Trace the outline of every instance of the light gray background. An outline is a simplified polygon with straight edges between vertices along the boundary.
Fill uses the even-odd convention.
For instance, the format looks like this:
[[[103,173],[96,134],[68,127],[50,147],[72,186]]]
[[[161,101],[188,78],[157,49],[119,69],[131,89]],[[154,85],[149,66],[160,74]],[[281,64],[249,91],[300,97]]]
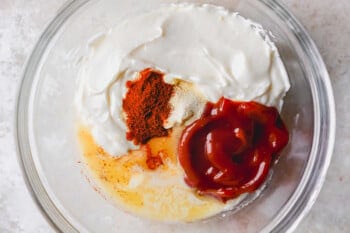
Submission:
[[[41,214],[27,190],[22,177],[22,173],[18,163],[14,133],[15,106],[24,64],[37,40],[47,24],[66,0],[0,0],[0,233],[15,233],[24,232],[33,233],[54,232]],[[324,59],[330,75],[335,97],[337,116],[337,128],[335,149],[333,157],[324,186],[316,202],[308,216],[303,220],[296,232],[350,232],[350,95],[350,0],[281,0],[295,15],[307,29],[317,45]]]

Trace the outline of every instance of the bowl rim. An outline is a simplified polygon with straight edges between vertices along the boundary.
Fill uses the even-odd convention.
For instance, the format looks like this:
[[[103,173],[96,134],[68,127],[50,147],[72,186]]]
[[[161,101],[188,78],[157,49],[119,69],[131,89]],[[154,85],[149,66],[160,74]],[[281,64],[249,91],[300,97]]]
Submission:
[[[325,180],[326,175],[331,159],[334,147],[336,118],[335,113],[335,106],[333,92],[329,76],[321,56],[315,44],[305,29],[291,13],[280,3],[276,0],[258,0],[275,12],[294,34],[297,40],[303,48],[306,56],[313,61],[316,67],[312,67],[316,78],[313,80],[316,90],[321,90],[322,94],[313,92],[312,97],[314,104],[315,119],[314,128],[314,136],[310,155],[314,155],[312,161],[308,161],[305,170],[310,172],[303,174],[300,182],[295,190],[284,206],[277,212],[272,221],[265,226],[261,232],[290,232],[294,231],[303,218],[306,216],[315,202]],[[92,0],[69,0],[60,8],[56,16],[48,25],[40,37],[27,61],[23,72],[17,100],[17,109],[15,137],[17,142],[17,153],[19,162],[23,172],[26,185],[32,197],[49,224],[58,232],[80,232],[70,222],[68,219],[63,216],[49,196],[40,180],[39,174],[35,169],[30,146],[27,138],[28,130],[26,124],[28,117],[28,104],[32,85],[36,71],[46,50],[52,39],[60,28],[69,18],[73,14],[80,8]],[[320,140],[321,136],[326,139],[327,143],[320,145]],[[316,155],[320,158],[315,162]],[[327,125],[327,127],[319,127],[322,125]]]
[[[269,7],[281,18],[289,19],[285,22],[291,30],[304,51],[306,56],[310,59],[316,61],[312,69],[316,76],[314,82],[315,87],[319,92],[312,92],[312,97],[314,104],[314,121],[314,137],[310,154],[313,160],[308,162],[305,171],[310,167],[312,168],[307,174],[303,174],[301,180],[296,189],[285,205],[279,211],[273,221],[266,225],[262,232],[293,232],[304,217],[308,214],[316,200],[321,190],[326,177],[327,171],[330,164],[334,148],[336,124],[336,117],[333,90],[328,72],[316,45],[300,22],[296,18],[293,14],[288,11],[286,7],[277,0],[261,0]],[[327,143],[320,145],[320,138],[325,138]],[[322,160],[315,161],[316,156],[322,156]],[[289,213],[288,217],[285,213]],[[299,203],[296,205],[297,200]]]

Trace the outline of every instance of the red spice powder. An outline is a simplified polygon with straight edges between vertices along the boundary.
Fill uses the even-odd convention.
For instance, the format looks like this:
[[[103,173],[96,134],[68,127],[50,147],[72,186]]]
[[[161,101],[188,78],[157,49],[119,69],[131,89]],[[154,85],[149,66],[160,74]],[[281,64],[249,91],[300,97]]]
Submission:
[[[135,145],[144,144],[151,138],[155,137],[168,136],[168,131],[163,126],[163,122],[167,119],[170,113],[171,109],[169,101],[173,93],[174,87],[170,84],[164,83],[164,74],[159,71],[154,70],[150,68],[148,68],[140,72],[138,79],[134,81],[128,81],[126,84],[128,91],[123,101],[123,108],[127,116],[126,122],[128,129],[126,136],[127,140],[133,141]]]
[[[155,170],[156,169],[160,166],[163,165],[163,161],[161,156],[163,152],[161,151],[160,151],[156,154],[152,154],[150,146],[147,144],[146,144],[142,146],[142,148],[146,155],[146,163],[147,167],[151,170]]]

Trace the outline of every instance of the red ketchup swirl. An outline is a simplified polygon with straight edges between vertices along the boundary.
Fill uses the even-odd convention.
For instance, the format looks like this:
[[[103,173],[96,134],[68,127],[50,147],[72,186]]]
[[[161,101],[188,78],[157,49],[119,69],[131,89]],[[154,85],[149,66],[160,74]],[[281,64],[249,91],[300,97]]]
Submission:
[[[236,102],[222,97],[217,103],[207,103],[205,110],[200,119],[185,128],[180,139],[178,150],[179,154],[179,160],[185,172],[185,180],[188,185],[195,188],[200,195],[210,195],[220,199],[224,202],[228,200],[236,197],[243,193],[251,192],[257,189],[265,180],[271,165],[277,158],[279,152],[287,145],[289,138],[289,134],[276,109],[272,107],[268,107],[255,102]]]

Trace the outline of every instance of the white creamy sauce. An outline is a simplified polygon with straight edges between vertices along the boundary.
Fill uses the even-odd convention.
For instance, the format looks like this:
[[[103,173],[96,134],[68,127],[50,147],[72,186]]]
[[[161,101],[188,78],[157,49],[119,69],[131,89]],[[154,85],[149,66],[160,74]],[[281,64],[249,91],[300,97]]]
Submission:
[[[194,84],[197,94],[193,96],[180,91],[175,94],[170,102],[173,108],[170,116],[164,127],[169,128],[177,124],[187,124],[200,116],[206,101],[215,102],[222,96],[235,100],[249,101],[253,100],[269,106],[274,106],[280,109],[283,103],[283,97],[290,86],[287,74],[278,53],[276,48],[259,25],[255,24],[235,13],[231,13],[223,8],[209,5],[196,6],[187,5],[170,5],[126,20],[89,44],[89,53],[83,58],[79,75],[79,89],[76,99],[79,116],[86,125],[91,128],[92,134],[97,143],[103,147],[109,153],[116,156],[121,155],[134,147],[133,143],[126,140],[125,135],[127,128],[124,121],[125,117],[122,108],[122,100],[127,90],[125,85],[126,81],[135,79],[138,72],[148,67],[152,67],[166,73],[166,82],[173,83],[177,78]]]

